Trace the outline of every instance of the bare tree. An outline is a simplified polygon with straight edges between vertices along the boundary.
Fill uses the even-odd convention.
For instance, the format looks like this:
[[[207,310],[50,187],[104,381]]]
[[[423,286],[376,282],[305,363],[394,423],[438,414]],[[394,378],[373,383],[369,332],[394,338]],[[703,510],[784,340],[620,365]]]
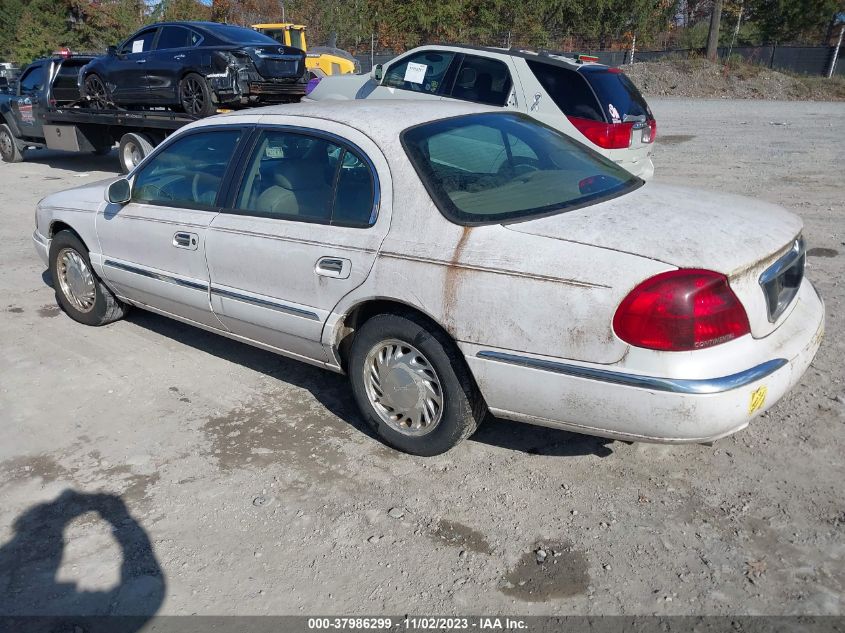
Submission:
[[[718,53],[719,35],[721,15],[723,0],[714,0],[714,4],[711,16],[706,53],[707,58],[713,61],[717,61]]]

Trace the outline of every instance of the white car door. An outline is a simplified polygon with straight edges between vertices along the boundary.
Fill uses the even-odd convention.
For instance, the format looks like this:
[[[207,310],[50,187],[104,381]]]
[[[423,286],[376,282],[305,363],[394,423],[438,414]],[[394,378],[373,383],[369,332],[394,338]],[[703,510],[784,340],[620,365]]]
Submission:
[[[132,177],[132,200],[124,205],[108,203],[96,217],[96,228],[101,248],[103,272],[109,284],[121,296],[160,311],[213,327],[222,328],[209,306],[209,287],[206,251],[207,229],[218,212],[217,200],[230,162],[244,130],[236,125],[223,128],[203,128],[184,134],[151,157]]]
[[[365,281],[390,224],[389,181],[385,160],[374,144],[362,134],[324,121],[320,127],[336,128],[345,137],[294,127],[260,127],[239,168],[244,175],[231,209],[222,211],[211,223],[207,238],[207,255],[210,274],[212,310],[231,332],[296,357],[324,363],[330,359],[320,340],[326,320],[341,298]]]

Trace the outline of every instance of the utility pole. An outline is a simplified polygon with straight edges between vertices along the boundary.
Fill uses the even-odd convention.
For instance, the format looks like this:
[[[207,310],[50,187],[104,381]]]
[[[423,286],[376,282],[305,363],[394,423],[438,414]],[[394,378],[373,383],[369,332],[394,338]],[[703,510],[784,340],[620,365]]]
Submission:
[[[728,54],[728,58],[730,58],[735,43],[740,29],[743,11],[743,5],[740,1],[740,7],[738,16],[736,26],[734,30]]]
[[[723,0],[714,0],[713,10],[711,16],[706,53],[707,58],[712,61],[717,61],[718,55],[719,32],[721,15]]]

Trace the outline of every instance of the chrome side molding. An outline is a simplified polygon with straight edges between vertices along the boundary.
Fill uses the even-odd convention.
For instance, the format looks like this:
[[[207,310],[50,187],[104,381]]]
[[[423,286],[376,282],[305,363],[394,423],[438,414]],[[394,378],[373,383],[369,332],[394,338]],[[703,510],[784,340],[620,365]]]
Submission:
[[[721,393],[745,386],[766,377],[787,364],[788,360],[780,358],[770,360],[749,369],[727,376],[705,379],[677,379],[633,374],[546,360],[493,351],[482,351],[477,354],[478,358],[500,362],[582,378],[644,389],[682,394],[699,395]]]

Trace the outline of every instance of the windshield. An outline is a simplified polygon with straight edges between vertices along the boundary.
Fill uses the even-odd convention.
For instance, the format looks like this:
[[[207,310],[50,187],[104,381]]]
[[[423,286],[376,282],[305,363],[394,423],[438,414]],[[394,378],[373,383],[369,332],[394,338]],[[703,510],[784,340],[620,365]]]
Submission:
[[[479,224],[520,221],[561,212],[624,194],[640,186],[642,181],[617,165],[559,132],[524,115],[513,113],[484,113],[441,120],[407,129],[402,135],[402,143],[417,172],[437,206],[448,219],[460,224]]]
[[[248,28],[232,25],[220,24],[205,27],[217,36],[232,43],[243,44],[278,44],[273,38]]]

